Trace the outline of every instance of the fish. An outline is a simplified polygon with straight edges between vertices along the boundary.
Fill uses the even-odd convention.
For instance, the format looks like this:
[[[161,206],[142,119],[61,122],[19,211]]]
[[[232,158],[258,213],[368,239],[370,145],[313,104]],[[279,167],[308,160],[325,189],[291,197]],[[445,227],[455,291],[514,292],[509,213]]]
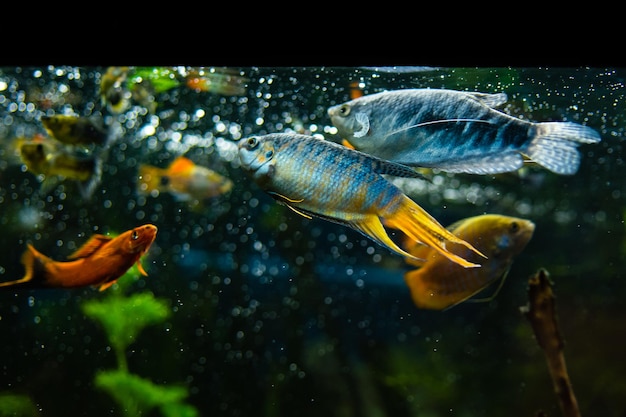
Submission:
[[[434,168],[453,173],[492,174],[516,171],[527,162],[533,162],[556,174],[573,175],[578,171],[581,157],[577,149],[579,145],[601,142],[600,134],[590,127],[572,122],[532,122],[511,116],[497,109],[507,101],[507,93],[486,93],[424,88],[391,90],[363,96],[328,108],[327,113],[340,136],[358,150],[381,158],[415,167]]]
[[[321,138],[288,132],[247,137],[238,143],[238,153],[242,169],[249,174],[257,185],[280,203],[284,204],[295,212],[307,218],[316,217],[347,226],[358,231],[375,242],[402,256],[412,258],[411,254],[400,248],[388,235],[381,219],[389,226],[400,230],[411,238],[433,248],[451,261],[465,267],[479,267],[478,263],[469,262],[451,251],[446,245],[464,246],[480,255],[478,250],[448,231],[433,217],[389,181],[383,175],[423,178],[419,173],[409,167],[380,159]]]
[[[195,164],[191,159],[183,156],[177,156],[166,169],[147,164],[139,164],[137,188],[138,193],[156,195],[161,192],[171,193],[177,201],[195,202],[220,196],[229,192],[233,186],[232,180],[206,167]]]
[[[102,119],[94,116],[88,117],[58,114],[50,116],[42,116],[41,121],[48,134],[53,138],[65,144],[74,145],[107,145],[111,137]]]
[[[20,157],[27,170],[38,176],[42,176],[42,191],[47,192],[61,180],[69,179],[77,181],[78,187],[83,198],[88,200],[101,182],[103,159],[99,154],[86,154],[69,150],[48,138],[38,136],[35,140],[25,141],[20,144]]]
[[[409,288],[413,302],[418,308],[425,309],[442,310],[450,308],[469,299],[498,280],[504,280],[516,256],[522,252],[531,239],[536,226],[531,220],[515,217],[496,214],[485,214],[460,220],[447,227],[454,235],[468,242],[481,251],[488,259],[482,263],[481,268],[466,269],[450,262],[438,252],[427,247],[405,239],[401,246],[423,262],[412,259],[406,259],[407,265],[417,267],[405,273],[404,278]],[[475,260],[476,255],[463,247],[459,254],[469,261]]]
[[[217,94],[229,96],[241,96],[246,94],[249,79],[240,75],[234,70],[227,68],[196,68],[189,71],[185,78],[185,83],[186,87],[196,92],[211,92]]]
[[[98,234],[93,235],[77,250],[68,257],[68,261],[56,261],[43,254],[29,244],[21,259],[25,269],[24,278],[0,283],[0,288],[14,288],[18,287],[35,288],[75,288],[91,286],[103,291],[111,286],[135,264],[142,275],[148,276],[140,261],[142,256],[147,252],[154,241],[158,230],[154,224],[145,224],[123,232],[115,237]]]
[[[125,66],[111,66],[106,69],[100,80],[99,93],[101,105],[105,107],[111,112],[115,114],[122,113],[130,107],[131,97],[131,93],[126,87],[127,80],[129,71],[129,67]]]

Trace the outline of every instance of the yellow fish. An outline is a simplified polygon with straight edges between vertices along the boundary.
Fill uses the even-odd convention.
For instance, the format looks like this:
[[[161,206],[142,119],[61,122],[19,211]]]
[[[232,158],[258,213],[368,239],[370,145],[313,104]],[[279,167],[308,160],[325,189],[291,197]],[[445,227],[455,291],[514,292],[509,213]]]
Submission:
[[[102,171],[102,158],[96,155],[84,155],[66,150],[60,143],[37,136],[35,140],[22,142],[20,146],[20,156],[29,171],[36,175],[43,176],[42,188],[45,193],[56,184],[57,180],[71,179],[77,181],[83,198],[88,199],[100,183]]]
[[[129,71],[129,67],[123,66],[113,66],[107,68],[106,72],[101,77],[99,94],[101,99],[101,104],[109,109],[112,113],[121,113],[130,107],[131,93],[127,90],[125,86]]]
[[[481,255],[473,246],[446,230],[434,218],[387,180],[381,174],[419,178],[420,174],[406,166],[382,160],[329,141],[306,135],[286,133],[278,133],[242,139],[239,144],[239,155],[243,169],[250,173],[254,181],[263,189],[280,202],[285,204],[296,212],[309,218],[314,216],[351,227],[394,252],[409,258],[415,257],[397,246],[387,234],[381,219],[388,225],[402,231],[412,239],[423,243],[462,267],[476,267],[481,265],[469,261],[449,250],[447,244],[462,247]]]
[[[48,134],[55,139],[63,143],[71,145],[106,145],[110,139],[108,131],[101,119],[94,117],[87,117],[64,115],[42,116],[41,121]]]
[[[467,269],[450,262],[438,252],[405,239],[403,247],[417,258],[422,258],[423,262],[407,259],[408,264],[420,267],[405,273],[404,278],[410,290],[413,301],[419,308],[440,310],[454,306],[470,298],[499,279],[503,279],[515,258],[526,246],[533,234],[535,227],[534,223],[525,219],[494,214],[486,214],[461,220],[447,227],[453,234],[473,245],[489,258],[481,264],[481,268]],[[469,261],[480,260],[473,252],[462,247],[460,255]]]
[[[177,201],[197,202],[219,196],[228,192],[232,189],[233,183],[230,179],[208,168],[197,165],[191,160],[183,156],[178,156],[166,169],[146,164],[139,164],[139,180],[137,186],[138,193],[151,194],[165,192],[172,194]]]

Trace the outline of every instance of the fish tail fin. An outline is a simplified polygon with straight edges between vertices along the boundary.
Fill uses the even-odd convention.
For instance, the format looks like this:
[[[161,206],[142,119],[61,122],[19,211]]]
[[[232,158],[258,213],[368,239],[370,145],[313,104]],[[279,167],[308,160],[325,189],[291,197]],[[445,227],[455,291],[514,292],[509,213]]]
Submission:
[[[423,260],[414,256],[400,248],[388,235],[380,220],[377,216],[367,216],[364,220],[352,222],[353,226],[362,233],[378,243],[396,253],[419,262]]]
[[[22,254],[21,261],[25,269],[25,273],[22,279],[10,281],[0,283],[0,287],[11,287],[31,283],[35,283],[41,275],[40,270],[44,267],[38,256],[45,256],[41,254],[31,245],[27,244],[27,250]]]
[[[404,195],[404,199],[398,211],[392,216],[386,218],[386,224],[402,231],[415,241],[419,241],[434,249],[450,260],[464,267],[478,267],[481,265],[470,262],[459,256],[449,251],[446,247],[446,243],[455,243],[466,247],[482,257],[487,258],[483,254],[466,241],[456,236],[446,229],[435,219],[423,209],[409,198]]]
[[[143,164],[139,165],[139,177],[137,183],[137,189],[140,193],[145,194],[149,194],[155,191],[160,191],[161,185],[161,179],[164,173],[163,169],[154,166]]]
[[[100,185],[102,177],[103,163],[103,158],[99,155],[95,157],[93,171],[91,175],[87,180],[78,182],[78,185],[81,195],[85,200],[89,200],[98,186]]]
[[[103,145],[103,150],[107,150],[119,140],[123,135],[123,129],[120,122],[114,119],[112,119],[107,125],[107,132],[105,141]]]
[[[533,161],[553,172],[563,175],[572,175],[576,173],[580,164],[580,155],[577,148],[580,144],[598,143],[601,139],[600,135],[590,127],[571,122],[543,122],[536,124],[535,129],[536,131],[527,150],[527,156]]]

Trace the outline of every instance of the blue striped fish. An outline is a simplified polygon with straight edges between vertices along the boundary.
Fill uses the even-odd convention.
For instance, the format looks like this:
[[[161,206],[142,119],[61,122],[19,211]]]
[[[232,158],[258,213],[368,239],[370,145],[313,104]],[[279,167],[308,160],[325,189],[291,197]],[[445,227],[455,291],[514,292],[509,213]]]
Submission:
[[[326,140],[304,135],[287,133],[276,133],[242,139],[239,143],[239,155],[243,169],[249,173],[258,186],[297,213],[309,218],[316,217],[348,226],[360,232],[374,241],[396,253],[415,260],[420,260],[402,249],[390,239],[381,220],[385,220],[385,225],[401,230],[411,239],[431,247],[448,259],[464,267],[476,267],[481,265],[467,261],[446,248],[447,243],[464,246],[479,254],[475,248],[446,230],[434,218],[387,180],[381,174],[406,177],[421,178],[420,174],[406,166],[382,160]]]
[[[522,167],[526,160],[534,162],[557,174],[571,175],[577,172],[580,162],[579,145],[599,142],[601,138],[594,129],[572,122],[532,122],[513,117],[495,109],[507,101],[506,93],[491,94],[440,89],[405,89],[388,91],[363,96],[328,108],[327,113],[340,134],[353,148],[384,159],[416,167],[436,168],[450,172],[480,174],[491,174],[514,171]]]

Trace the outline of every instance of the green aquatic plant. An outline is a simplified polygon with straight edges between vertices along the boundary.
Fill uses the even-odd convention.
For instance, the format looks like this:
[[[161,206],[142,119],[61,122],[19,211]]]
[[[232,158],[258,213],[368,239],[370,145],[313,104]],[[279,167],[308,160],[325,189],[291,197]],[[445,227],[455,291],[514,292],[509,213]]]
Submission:
[[[126,348],[134,342],[141,331],[147,326],[164,322],[172,314],[167,302],[156,298],[149,292],[136,293],[128,296],[123,293],[139,273],[131,268],[109,291],[107,298],[90,300],[83,303],[82,308],[86,315],[100,323],[104,330],[116,356],[118,367],[112,370],[102,370],[96,373],[94,385],[110,394],[120,406],[125,416],[138,416],[147,414],[151,409],[158,408],[165,417],[194,417],[199,414],[194,407],[183,402],[189,393],[183,386],[172,386],[158,385],[149,380],[129,372],[126,357]]]
[[[33,416],[38,414],[37,408],[32,401],[31,398],[26,395],[22,395],[9,393],[0,393],[0,417],[10,417]]]
[[[98,321],[103,327],[116,355],[119,367],[123,369],[127,369],[125,350],[136,338],[142,329],[149,325],[162,322],[169,317],[170,311],[165,302],[155,299],[151,293],[144,292],[132,295],[128,297],[111,296],[101,300],[91,300],[83,304],[83,310],[87,316]]]
[[[114,370],[110,371],[101,371],[96,374],[95,383],[97,387],[106,391],[121,405],[125,415],[130,416],[137,416],[144,415],[154,408],[159,408],[162,414],[167,417],[194,417],[199,414],[194,407],[183,402],[188,394],[186,387],[176,386],[168,386],[158,385],[146,379],[123,370]]]

